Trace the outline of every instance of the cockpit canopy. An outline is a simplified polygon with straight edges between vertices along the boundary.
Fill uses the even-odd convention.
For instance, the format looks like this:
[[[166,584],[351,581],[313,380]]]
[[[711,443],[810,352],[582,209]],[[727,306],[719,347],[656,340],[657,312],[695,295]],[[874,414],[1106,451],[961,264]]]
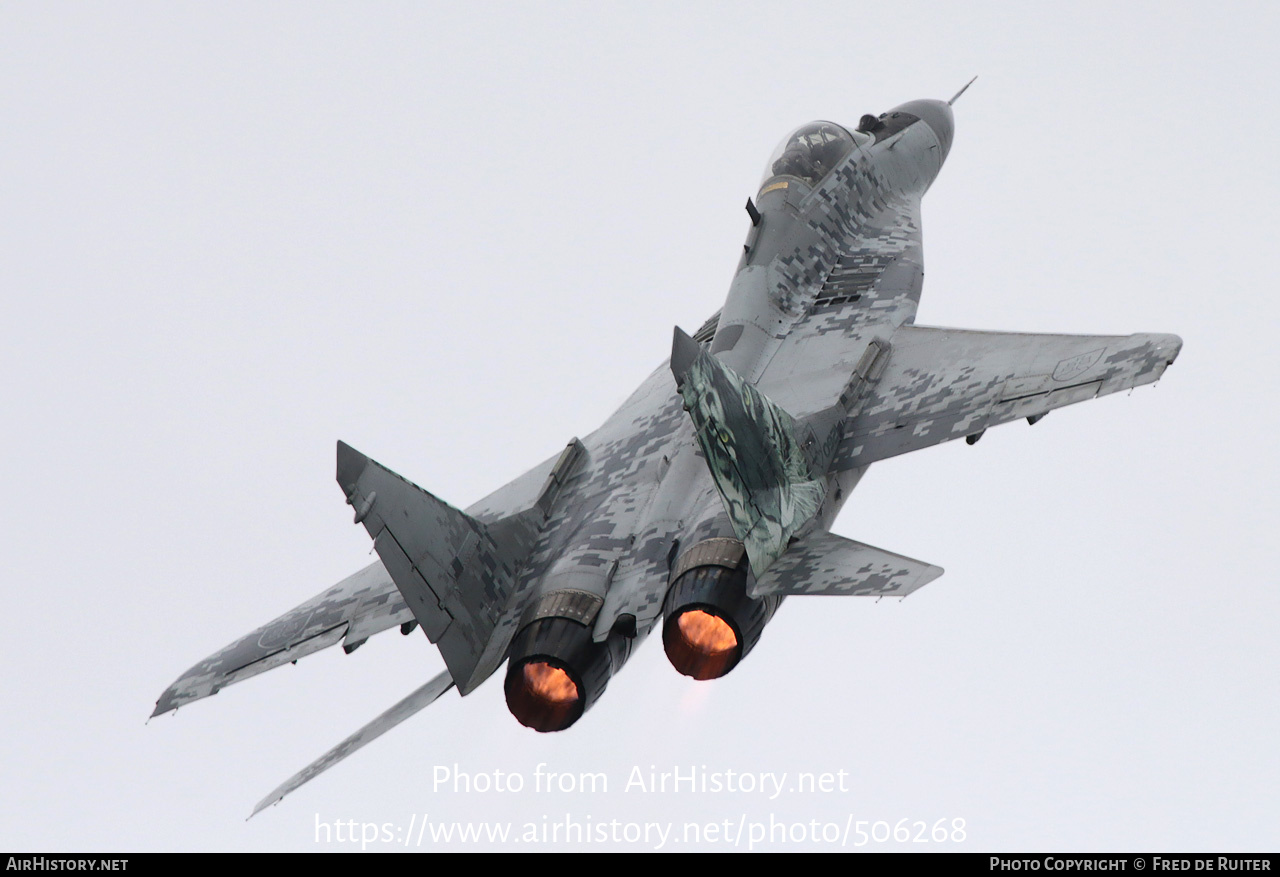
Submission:
[[[798,128],[782,141],[771,156],[763,178],[764,183],[778,175],[798,178],[815,187],[854,146],[854,138],[842,127],[831,122],[815,121]]]

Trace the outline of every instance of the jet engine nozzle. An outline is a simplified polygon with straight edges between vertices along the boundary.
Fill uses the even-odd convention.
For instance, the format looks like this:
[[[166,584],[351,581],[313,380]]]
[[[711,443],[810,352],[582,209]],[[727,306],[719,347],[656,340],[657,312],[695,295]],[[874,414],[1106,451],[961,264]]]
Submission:
[[[725,552],[724,540],[710,540],[690,550],[686,557],[713,561],[702,565],[685,566],[679,561],[676,568],[678,575],[667,594],[663,630],[663,643],[668,658],[677,671],[698,680],[714,679],[726,675],[746,656],[758,641],[765,625],[772,616],[781,598],[777,596],[750,598],[746,591],[748,571],[739,542],[737,552]],[[734,561],[734,566],[720,565]]]
[[[572,725],[584,712],[584,699],[582,687],[567,667],[548,659],[530,658],[514,664],[509,668],[505,684],[505,694],[510,711],[524,725],[542,732],[562,730]]]
[[[673,666],[682,674],[698,680],[707,680],[721,677],[734,667],[742,656],[741,638],[731,621],[722,617],[710,606],[688,605],[664,620],[663,640],[666,653]]]
[[[512,642],[504,687],[508,708],[521,724],[541,732],[562,731],[573,725],[602,694],[611,675],[626,661],[632,642],[620,636],[611,636],[603,642],[594,642],[590,627],[570,618],[555,616],[536,619],[522,628]]]

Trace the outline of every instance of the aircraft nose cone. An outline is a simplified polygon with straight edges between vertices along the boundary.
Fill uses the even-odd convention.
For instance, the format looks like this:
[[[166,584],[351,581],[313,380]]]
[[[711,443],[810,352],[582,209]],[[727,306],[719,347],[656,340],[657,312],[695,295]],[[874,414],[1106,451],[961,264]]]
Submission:
[[[953,140],[954,130],[954,118],[951,106],[947,102],[938,100],[915,100],[894,108],[894,111],[909,113],[918,117],[934,132],[939,142],[942,153],[942,161],[945,161]]]

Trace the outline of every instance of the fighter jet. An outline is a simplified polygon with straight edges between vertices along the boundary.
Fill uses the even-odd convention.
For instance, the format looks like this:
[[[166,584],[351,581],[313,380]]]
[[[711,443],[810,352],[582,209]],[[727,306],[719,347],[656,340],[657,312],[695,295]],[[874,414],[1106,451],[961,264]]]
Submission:
[[[161,695],[154,716],[340,642],[348,654],[381,630],[422,628],[448,668],[273,791],[253,811],[257,813],[454,688],[465,697],[503,666],[506,703],[517,721],[539,732],[565,731],[589,711],[641,641],[661,624],[664,651],[676,671],[702,681],[722,677],[747,658],[786,597],[807,595],[906,596],[943,574],[941,568],[830,533],[831,525],[870,464],[961,437],[973,443],[993,426],[1021,419],[1033,424],[1053,409],[1156,381],[1180,352],[1176,335],[1093,336],[1026,334],[920,326],[914,322],[922,287],[921,201],[947,159],[954,132],[952,101],[915,100],[847,126],[821,120],[787,134],[768,160],[761,184],[746,206],[751,223],[724,306],[691,336],[676,327],[670,355],[601,427],[463,511],[339,441],[336,480],[380,560],[195,665]]]

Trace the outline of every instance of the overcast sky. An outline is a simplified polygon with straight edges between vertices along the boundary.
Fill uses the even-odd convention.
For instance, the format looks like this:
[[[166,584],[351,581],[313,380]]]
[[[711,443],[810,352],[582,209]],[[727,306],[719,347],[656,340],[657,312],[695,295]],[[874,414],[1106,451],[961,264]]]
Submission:
[[[889,850],[1269,850],[1280,840],[1277,462],[1277,6],[1268,3],[914,4],[23,3],[0,2],[0,316],[5,629],[0,687],[0,848],[27,850],[317,850],[317,822],[509,824],[600,823],[747,823],[964,822],[963,840],[867,844]],[[443,668],[425,637],[383,634],[349,657],[333,649],[143,725],[159,693],[191,664],[368,563],[369,544],[333,481],[334,441],[341,438],[458,506],[466,506],[597,426],[666,355],[673,323],[691,331],[722,304],[749,223],[743,207],[778,139],[817,117],[848,124],[913,98],[947,98],[976,73],[981,77],[958,104],[956,144],[923,207],[926,277],[920,324],[1081,333],[1178,332],[1186,346],[1161,383],[991,431],[976,447],[953,443],[873,466],[834,531],[945,567],[947,574],[904,602],[822,597],[787,601],[750,657],[723,681],[696,684],[673,671],[656,638],[641,648],[595,708],[566,734],[535,735],[509,716],[496,678],[464,700],[454,693],[247,824],[252,805],[287,776]],[[654,794],[625,789],[633,769],[787,774],[788,791]],[[522,775],[523,793],[433,790],[436,767]],[[608,791],[539,794],[532,786],[541,771],[605,774]],[[845,792],[792,792],[799,772],[845,772]],[[811,836],[768,849],[831,849]],[[640,851],[657,842],[591,844]]]

